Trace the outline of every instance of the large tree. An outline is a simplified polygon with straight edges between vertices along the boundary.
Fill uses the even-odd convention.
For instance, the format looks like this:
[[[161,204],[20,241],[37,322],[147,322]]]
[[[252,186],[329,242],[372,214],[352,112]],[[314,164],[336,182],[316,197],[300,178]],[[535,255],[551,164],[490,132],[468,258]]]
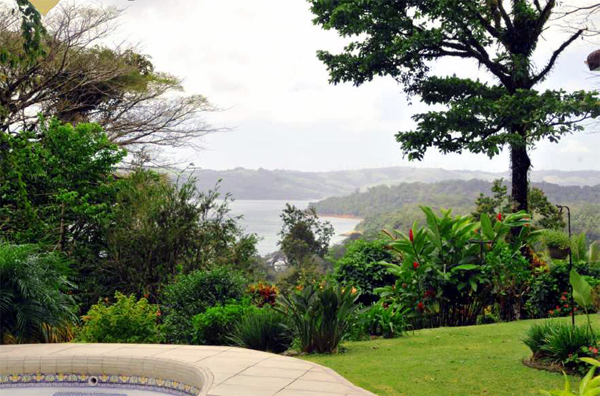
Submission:
[[[180,93],[183,89],[180,78],[155,70],[150,58],[125,43],[110,47],[105,46],[108,36],[113,32],[122,12],[114,7],[90,6],[67,4],[58,6],[44,21],[45,27],[36,26],[38,13],[22,5],[23,13],[17,13],[9,7],[0,7],[0,47],[7,61],[0,63],[0,133],[14,133],[26,130],[34,130],[40,112],[47,117],[51,116],[68,123],[95,122],[102,126],[110,140],[132,153],[146,153],[164,147],[195,146],[199,137],[218,130],[205,123],[203,115],[216,109],[202,95],[184,95]],[[37,44],[40,51],[34,52]]]
[[[469,151],[495,157],[507,146],[510,150],[512,173],[512,197],[514,210],[528,210],[528,173],[531,168],[529,152],[543,138],[557,143],[562,136],[582,129],[581,122],[599,114],[597,92],[552,90],[541,91],[536,88],[549,76],[561,54],[578,39],[592,33],[593,14],[600,9],[600,3],[580,0],[577,7],[553,0],[309,0],[316,24],[335,31],[352,40],[339,55],[320,50],[318,56],[328,67],[332,83],[349,82],[360,85],[380,75],[390,75],[403,85],[408,95],[419,95],[427,105],[444,105],[444,109],[414,115],[416,129],[397,133],[397,140],[410,160],[422,160],[428,148],[434,147],[444,153]],[[433,75],[433,65],[453,58],[473,61],[492,76],[489,82],[455,76]],[[546,62],[538,67],[533,61],[539,41],[548,37],[555,47]]]

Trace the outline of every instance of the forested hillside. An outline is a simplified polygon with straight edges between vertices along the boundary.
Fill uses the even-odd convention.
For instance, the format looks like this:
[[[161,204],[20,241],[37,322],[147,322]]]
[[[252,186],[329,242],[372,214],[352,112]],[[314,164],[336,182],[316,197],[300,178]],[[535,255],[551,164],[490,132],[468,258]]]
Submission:
[[[481,194],[490,195],[492,183],[480,180],[455,180],[428,184],[422,183],[403,183],[392,187],[383,185],[371,188],[362,193],[355,193],[345,197],[333,197],[312,204],[320,215],[348,215],[365,218],[358,228],[368,236],[377,234],[383,229],[408,228],[415,221],[420,221],[423,215],[418,206],[431,206],[435,208],[451,208],[458,214],[469,214],[475,209],[475,201]],[[573,228],[575,232],[586,232],[591,239],[600,239],[600,185],[579,187],[575,186],[566,187],[548,183],[532,183],[532,186],[541,189],[552,203],[571,206]]]
[[[363,191],[375,186],[417,182],[430,183],[453,180],[484,180],[489,182],[507,176],[502,173],[490,173],[474,171],[459,171],[429,168],[391,167],[390,168],[368,169],[331,172],[307,172],[280,170],[252,170],[241,168],[223,171],[196,169],[191,171],[196,179],[198,187],[205,192],[222,179],[221,190],[232,194],[236,199],[275,200],[316,200],[328,197],[349,195],[357,190]],[[600,172],[596,171],[534,171],[531,176],[533,182],[546,182],[566,186],[588,186],[600,184]]]

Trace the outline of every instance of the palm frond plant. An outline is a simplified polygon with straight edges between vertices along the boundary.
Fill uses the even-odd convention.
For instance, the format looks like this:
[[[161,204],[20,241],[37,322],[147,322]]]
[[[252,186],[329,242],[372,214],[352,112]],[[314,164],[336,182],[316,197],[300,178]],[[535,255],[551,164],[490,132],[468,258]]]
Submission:
[[[72,329],[77,320],[75,301],[69,293],[74,287],[67,278],[68,268],[63,259],[55,253],[43,253],[37,245],[15,245],[0,243],[0,344],[7,344],[69,341],[73,335]]]

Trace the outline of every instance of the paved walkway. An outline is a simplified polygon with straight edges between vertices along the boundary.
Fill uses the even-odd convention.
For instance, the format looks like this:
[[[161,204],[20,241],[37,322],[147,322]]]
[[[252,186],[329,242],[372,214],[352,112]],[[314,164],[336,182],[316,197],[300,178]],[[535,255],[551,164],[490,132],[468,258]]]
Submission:
[[[131,372],[122,372],[125,367],[130,368],[135,366],[150,377],[185,381],[174,377],[185,375],[201,375],[203,385],[201,395],[213,396],[374,396],[373,394],[353,385],[332,370],[316,364],[297,359],[251,350],[228,347],[114,344],[45,344],[38,345],[0,346],[0,375],[17,374],[50,373],[48,367],[54,368],[54,373],[73,373],[82,374],[94,371],[96,367],[102,367],[105,374],[136,375]]]

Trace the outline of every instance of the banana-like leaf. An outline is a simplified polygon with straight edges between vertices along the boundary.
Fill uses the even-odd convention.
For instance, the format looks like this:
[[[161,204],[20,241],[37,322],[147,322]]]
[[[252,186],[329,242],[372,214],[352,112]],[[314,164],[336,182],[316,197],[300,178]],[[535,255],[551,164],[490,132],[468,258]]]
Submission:
[[[588,385],[589,386],[595,372],[596,368],[594,365],[588,372],[585,376],[580,383],[579,387],[579,391],[581,395],[583,395],[589,390],[592,389],[591,387],[588,389]]]
[[[592,293],[592,289],[588,282],[580,275],[573,269],[570,274],[570,282],[573,288],[573,296],[577,303],[581,306],[585,308],[590,307],[593,303]]]

